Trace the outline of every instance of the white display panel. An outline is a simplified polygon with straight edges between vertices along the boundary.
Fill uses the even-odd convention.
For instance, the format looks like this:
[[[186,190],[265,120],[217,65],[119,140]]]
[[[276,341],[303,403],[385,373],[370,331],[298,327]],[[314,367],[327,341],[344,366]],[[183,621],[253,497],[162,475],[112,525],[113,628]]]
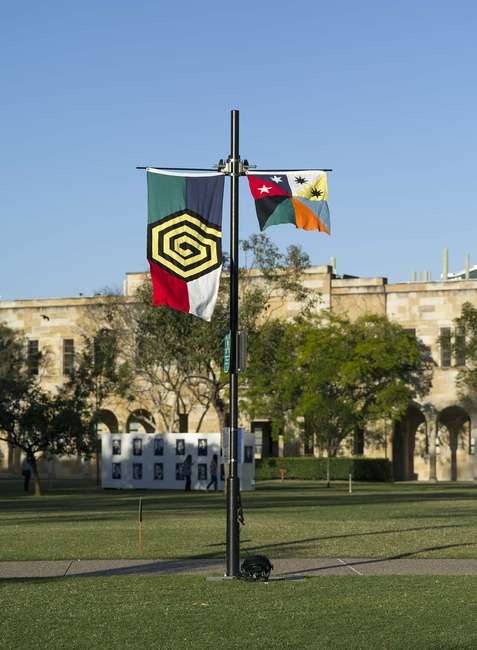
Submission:
[[[197,434],[188,433],[177,434],[102,433],[102,487],[109,489],[113,488],[160,489],[185,489],[185,480],[182,475],[182,464],[189,453],[192,457],[191,490],[205,490],[211,478],[210,473],[210,463],[214,454],[218,455],[218,490],[224,490],[224,479],[225,463],[221,453],[221,433]],[[255,489],[254,433],[239,433],[239,459],[238,470],[241,490],[248,491]]]

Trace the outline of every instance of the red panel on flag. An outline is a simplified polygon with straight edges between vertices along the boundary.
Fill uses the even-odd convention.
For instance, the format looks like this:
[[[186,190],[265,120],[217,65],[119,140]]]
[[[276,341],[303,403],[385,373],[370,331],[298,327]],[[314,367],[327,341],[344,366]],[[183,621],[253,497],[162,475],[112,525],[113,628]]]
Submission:
[[[247,175],[251,192],[254,199],[258,199],[276,195],[287,196],[291,196],[290,194],[271,181],[259,177],[259,176]]]
[[[164,304],[181,311],[189,312],[190,308],[187,284],[185,281],[177,278],[164,270],[160,267],[153,263],[150,263],[152,286],[153,284],[153,292],[154,304],[157,306]]]

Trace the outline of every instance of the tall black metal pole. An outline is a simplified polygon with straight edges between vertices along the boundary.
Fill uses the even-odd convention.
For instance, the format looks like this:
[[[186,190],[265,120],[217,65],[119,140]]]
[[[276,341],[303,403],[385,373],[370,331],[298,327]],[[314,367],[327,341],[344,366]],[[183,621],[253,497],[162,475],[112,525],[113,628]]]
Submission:
[[[239,556],[240,536],[238,517],[239,494],[238,459],[238,303],[239,267],[239,179],[242,169],[239,153],[239,113],[236,109],[231,112],[231,155],[229,160],[231,173],[231,215],[230,238],[230,365],[229,369],[230,405],[229,454],[227,485],[227,526],[226,539],[227,561],[226,576],[236,576],[239,572]]]

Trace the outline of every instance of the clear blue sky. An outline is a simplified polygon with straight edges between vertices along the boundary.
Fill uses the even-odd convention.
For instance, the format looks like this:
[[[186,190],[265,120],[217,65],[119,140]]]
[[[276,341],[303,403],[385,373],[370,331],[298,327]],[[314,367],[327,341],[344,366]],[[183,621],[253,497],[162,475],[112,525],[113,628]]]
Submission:
[[[269,1],[117,0],[30,0],[3,4],[0,25],[1,86],[0,119],[0,199],[1,221],[0,292],[3,300],[87,295],[105,287],[120,287],[126,272],[146,270],[146,178],[135,166],[209,167],[230,153],[230,110],[240,110],[240,154],[261,169],[332,168],[328,184],[333,236],[278,225],[266,232],[282,251],[290,243],[302,244],[314,264],[328,264],[334,255],[338,272],[366,277],[385,276],[392,282],[411,280],[411,272],[429,270],[437,280],[442,270],[442,248],[449,248],[449,270],[462,270],[466,253],[477,264],[476,112],[477,84],[477,3],[473,0],[399,0]],[[242,179],[239,235],[243,239],[258,231],[253,202]],[[229,203],[224,204],[224,242],[228,249]]]

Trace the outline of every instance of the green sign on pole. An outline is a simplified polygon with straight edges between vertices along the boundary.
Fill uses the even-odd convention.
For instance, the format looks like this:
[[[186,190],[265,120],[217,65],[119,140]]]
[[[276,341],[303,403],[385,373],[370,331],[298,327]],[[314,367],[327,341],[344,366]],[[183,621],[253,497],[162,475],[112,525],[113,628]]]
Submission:
[[[229,372],[230,368],[230,356],[231,336],[231,332],[229,331],[226,335],[224,341],[224,372]]]

